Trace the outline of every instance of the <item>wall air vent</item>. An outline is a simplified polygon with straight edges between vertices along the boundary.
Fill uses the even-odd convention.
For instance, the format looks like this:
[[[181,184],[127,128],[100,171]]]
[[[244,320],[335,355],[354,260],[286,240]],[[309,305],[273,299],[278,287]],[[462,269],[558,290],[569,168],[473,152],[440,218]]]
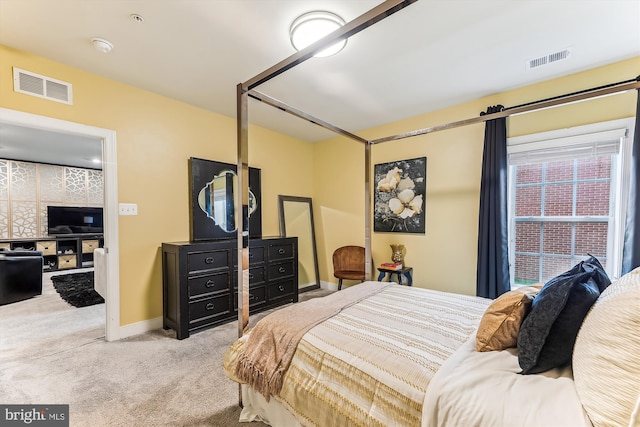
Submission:
[[[20,69],[13,67],[14,87],[14,91],[71,105],[72,103],[72,84],[47,77]]]
[[[571,53],[571,48],[567,48],[560,51],[549,54],[536,58],[526,61],[526,67],[528,70],[536,68],[566,59],[570,57]]]

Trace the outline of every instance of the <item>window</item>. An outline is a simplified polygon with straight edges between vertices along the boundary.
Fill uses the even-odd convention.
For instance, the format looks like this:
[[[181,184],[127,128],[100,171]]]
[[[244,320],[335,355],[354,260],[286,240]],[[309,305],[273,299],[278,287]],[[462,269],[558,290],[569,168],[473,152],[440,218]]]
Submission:
[[[616,277],[620,274],[622,242],[624,235],[624,214],[626,210],[625,185],[628,179],[625,173],[633,121],[622,120],[508,139],[509,188],[509,249],[512,286],[543,282],[567,270],[590,254],[596,256],[602,263],[610,277]]]

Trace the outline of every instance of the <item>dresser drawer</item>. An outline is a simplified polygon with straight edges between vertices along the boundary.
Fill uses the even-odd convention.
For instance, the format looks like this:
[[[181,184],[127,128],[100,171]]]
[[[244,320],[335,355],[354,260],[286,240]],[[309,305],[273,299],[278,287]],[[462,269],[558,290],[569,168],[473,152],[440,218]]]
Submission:
[[[282,278],[293,276],[295,270],[293,261],[286,261],[288,262],[273,263],[268,266],[269,271],[268,272],[270,281],[276,280]]]
[[[286,298],[290,298],[293,296],[295,288],[295,284],[293,280],[285,280],[277,283],[271,284],[267,286],[267,296],[269,303],[279,299]]]
[[[229,250],[225,249],[219,250],[201,252],[188,253],[188,271],[190,272],[222,268],[226,268],[228,265]]]
[[[264,286],[249,289],[249,306],[253,307],[257,306],[266,302],[266,290]],[[233,309],[236,310],[238,305],[238,295],[237,290],[234,294],[234,304]]]
[[[97,240],[82,240],[82,253],[93,253],[93,251],[99,247],[99,241]]]
[[[56,241],[37,241],[36,244],[36,250],[42,252],[44,256],[45,255],[56,255],[57,251],[57,248]]]
[[[58,256],[58,269],[62,269],[75,268],[77,264],[77,258],[75,254],[73,255],[62,255]]]
[[[189,285],[189,297],[191,298],[210,293],[214,293],[224,291],[229,291],[229,272],[225,272],[203,276],[189,277],[188,281]]]
[[[249,269],[249,281],[250,287],[258,286],[259,285],[263,285],[266,280],[266,271],[264,266],[259,266],[257,267],[253,267]],[[234,278],[234,286],[237,287],[238,285],[237,274],[237,270],[234,270],[233,276]]]
[[[230,301],[229,294],[189,302],[189,324],[195,324],[202,320],[213,318],[227,314],[230,312]]]
[[[294,248],[293,244],[289,243],[283,243],[281,244],[277,244],[269,245],[268,252],[268,256],[270,261],[278,260],[283,259],[293,258],[294,254]]]
[[[249,244],[249,264],[251,265],[265,262],[265,247],[261,246],[251,246],[251,241]],[[233,262],[237,267],[237,250],[233,250]]]

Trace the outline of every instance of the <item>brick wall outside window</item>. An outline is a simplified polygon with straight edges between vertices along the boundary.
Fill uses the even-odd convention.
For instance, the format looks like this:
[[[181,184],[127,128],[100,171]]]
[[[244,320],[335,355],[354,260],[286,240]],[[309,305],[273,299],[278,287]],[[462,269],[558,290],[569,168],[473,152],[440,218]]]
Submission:
[[[515,255],[514,282],[518,284],[544,281],[567,270],[590,254],[596,256],[606,268],[607,255],[608,219],[612,215],[610,202],[612,166],[612,157],[608,155],[581,159],[514,166],[515,187]],[[554,217],[598,217],[599,221],[554,221]]]

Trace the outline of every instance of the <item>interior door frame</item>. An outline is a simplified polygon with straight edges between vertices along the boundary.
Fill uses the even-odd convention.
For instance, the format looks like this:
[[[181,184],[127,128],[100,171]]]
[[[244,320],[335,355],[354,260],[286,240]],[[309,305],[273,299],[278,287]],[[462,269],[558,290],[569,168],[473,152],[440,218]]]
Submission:
[[[119,247],[118,208],[117,163],[116,144],[116,131],[53,118],[9,109],[0,108],[0,123],[4,123],[53,132],[72,134],[91,138],[102,139],[102,160],[104,183],[104,246],[106,254],[106,265],[107,281],[105,301],[106,320],[105,325],[105,340],[110,341],[118,340],[120,336]]]

